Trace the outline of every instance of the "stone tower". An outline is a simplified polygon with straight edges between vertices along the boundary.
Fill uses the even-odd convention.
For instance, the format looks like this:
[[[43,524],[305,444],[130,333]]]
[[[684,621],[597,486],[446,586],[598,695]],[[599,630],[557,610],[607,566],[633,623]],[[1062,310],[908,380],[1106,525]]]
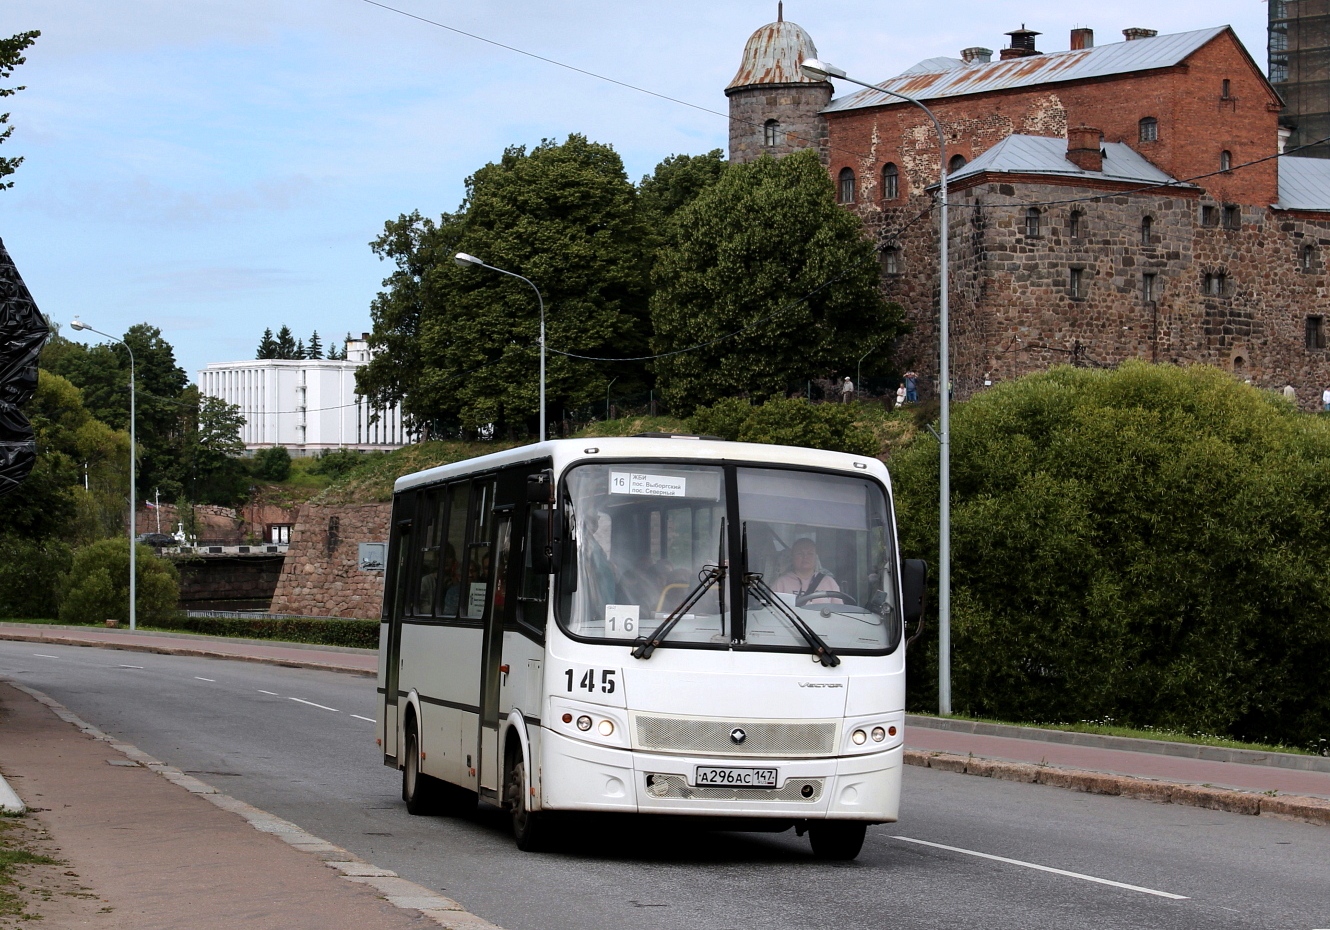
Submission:
[[[764,154],[779,156],[812,147],[825,148],[827,129],[821,112],[830,102],[834,90],[829,82],[810,79],[800,72],[801,61],[817,57],[816,47],[807,32],[796,24],[784,20],[782,2],[778,7],[778,20],[755,31],[746,43],[739,71],[724,91],[729,99],[729,157],[732,162],[749,162]]]

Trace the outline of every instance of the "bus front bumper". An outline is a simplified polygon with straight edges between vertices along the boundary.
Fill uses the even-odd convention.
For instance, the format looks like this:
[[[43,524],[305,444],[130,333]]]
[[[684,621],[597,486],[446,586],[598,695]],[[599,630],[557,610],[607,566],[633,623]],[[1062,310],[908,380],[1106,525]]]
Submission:
[[[792,819],[842,819],[889,823],[898,820],[903,744],[881,752],[853,756],[775,761],[761,758],[685,756],[638,752],[595,745],[545,730],[542,735],[541,795],[544,809]],[[776,788],[734,788],[700,787],[694,783],[698,767],[719,767],[745,769],[777,769],[778,777]]]

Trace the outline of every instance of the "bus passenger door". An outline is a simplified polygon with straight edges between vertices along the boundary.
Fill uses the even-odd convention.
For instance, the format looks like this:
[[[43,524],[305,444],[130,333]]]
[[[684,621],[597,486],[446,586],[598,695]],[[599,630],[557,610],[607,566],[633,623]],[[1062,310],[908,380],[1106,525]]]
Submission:
[[[512,515],[510,511],[496,514],[495,534],[489,581],[489,602],[486,610],[482,653],[481,700],[480,708],[479,787],[483,796],[498,798],[502,771],[498,738],[501,691],[506,672],[502,667],[502,658],[507,595],[508,568],[510,550]]]
[[[412,522],[408,520],[399,523],[395,551],[396,559],[392,569],[394,575],[389,614],[386,646],[383,706],[383,751],[386,756],[396,757],[398,753],[398,740],[400,725],[398,697],[400,679],[402,618],[409,593],[408,578],[412,545]]]

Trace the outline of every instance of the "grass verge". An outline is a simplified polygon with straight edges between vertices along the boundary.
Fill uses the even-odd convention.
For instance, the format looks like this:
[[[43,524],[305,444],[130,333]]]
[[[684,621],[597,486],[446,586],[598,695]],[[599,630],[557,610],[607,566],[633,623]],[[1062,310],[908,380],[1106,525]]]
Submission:
[[[26,903],[21,892],[25,889],[15,872],[15,867],[22,865],[55,865],[57,860],[33,852],[24,841],[19,828],[19,820],[23,815],[6,815],[0,818],[0,917],[13,917],[23,920],[40,920],[40,916],[26,911]]]

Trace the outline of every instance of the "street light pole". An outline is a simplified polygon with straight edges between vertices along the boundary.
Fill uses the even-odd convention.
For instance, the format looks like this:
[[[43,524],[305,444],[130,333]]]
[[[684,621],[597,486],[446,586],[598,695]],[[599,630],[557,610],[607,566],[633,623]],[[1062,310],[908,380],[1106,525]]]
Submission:
[[[539,377],[539,442],[548,439],[546,427],[546,348],[545,313],[542,294],[531,280],[519,274],[490,265],[479,259],[466,253],[458,252],[454,257],[455,263],[462,267],[475,266],[484,268],[525,281],[535,291],[540,309],[540,331],[539,336],[540,354]]]
[[[802,73],[817,80],[835,78],[895,97],[919,107],[931,120],[938,137],[940,158],[940,232],[939,341],[940,369],[939,387],[940,409],[939,436],[940,449],[939,606],[939,713],[945,716],[952,714],[951,700],[950,497],[949,427],[950,413],[949,338],[949,234],[946,138],[940,121],[928,107],[913,97],[849,77],[843,70],[817,59],[808,59],[801,64]]]
[[[122,344],[129,354],[131,365],[130,390],[130,437],[129,480],[129,630],[136,630],[136,498],[135,483],[136,479],[135,460],[136,456],[135,407],[135,362],[132,350],[124,340],[102,332],[75,318],[69,325],[76,331],[86,331],[98,334]]]

